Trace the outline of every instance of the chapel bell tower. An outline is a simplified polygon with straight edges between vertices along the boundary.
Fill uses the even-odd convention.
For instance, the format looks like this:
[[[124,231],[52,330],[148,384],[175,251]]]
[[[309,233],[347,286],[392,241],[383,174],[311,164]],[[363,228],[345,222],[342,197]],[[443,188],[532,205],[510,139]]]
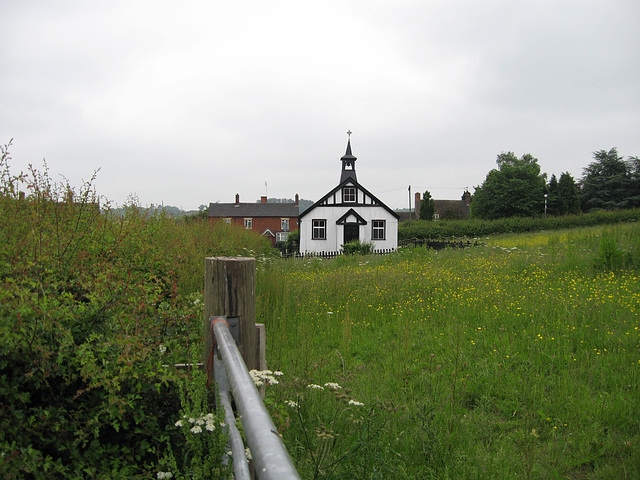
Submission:
[[[341,174],[340,183],[344,182],[345,180],[349,178],[357,181],[356,173],[355,168],[355,164],[357,157],[353,156],[350,143],[350,136],[352,132],[348,131],[347,133],[349,137],[345,155],[341,157],[342,166],[342,170]]]

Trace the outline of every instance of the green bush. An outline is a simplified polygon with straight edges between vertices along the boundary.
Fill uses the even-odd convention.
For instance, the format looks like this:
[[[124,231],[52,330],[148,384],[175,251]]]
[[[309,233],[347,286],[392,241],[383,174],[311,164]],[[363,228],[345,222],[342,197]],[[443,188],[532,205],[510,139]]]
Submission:
[[[456,220],[422,221],[404,222],[399,225],[398,237],[400,242],[413,239],[474,238],[490,235],[509,233],[523,233],[571,228],[631,222],[640,220],[640,209],[609,211],[598,211],[586,214],[543,218],[539,217],[533,218],[514,217],[496,220],[484,220],[476,219]]]
[[[263,239],[242,230],[203,221],[181,222],[162,214],[149,216],[133,201],[119,215],[111,212],[109,203],[97,195],[90,180],[75,191],[68,183],[54,184],[46,173],[31,167],[27,174],[11,174],[8,149],[3,147],[0,165],[0,378],[0,478],[154,478],[161,462],[173,450],[177,471],[191,471],[183,454],[187,444],[184,433],[174,425],[191,397],[192,376],[168,366],[190,360],[190,348],[202,349],[202,316],[203,260],[204,256],[268,254],[269,248]]]
[[[371,253],[373,249],[373,244],[369,243],[362,242],[358,240],[355,240],[342,245],[343,253],[345,255],[356,255],[354,254],[365,255]]]

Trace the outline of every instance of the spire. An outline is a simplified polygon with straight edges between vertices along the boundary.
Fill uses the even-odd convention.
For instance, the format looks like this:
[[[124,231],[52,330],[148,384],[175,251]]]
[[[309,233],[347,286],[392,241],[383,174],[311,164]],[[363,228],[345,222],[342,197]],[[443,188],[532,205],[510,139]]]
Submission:
[[[356,181],[357,181],[355,169],[355,162],[357,159],[357,157],[353,156],[351,148],[350,139],[351,131],[346,132],[349,136],[345,155],[341,157],[342,165],[342,170],[340,182],[341,184],[346,178],[351,178]]]

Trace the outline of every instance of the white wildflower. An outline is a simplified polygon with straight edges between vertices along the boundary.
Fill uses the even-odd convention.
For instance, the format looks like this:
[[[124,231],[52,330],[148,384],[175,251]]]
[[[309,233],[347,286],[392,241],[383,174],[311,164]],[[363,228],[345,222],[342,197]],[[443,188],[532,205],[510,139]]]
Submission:
[[[293,408],[296,408],[300,405],[296,402],[291,400],[285,400],[285,404]]]
[[[175,426],[178,427],[182,427],[183,425],[182,420],[179,420],[175,422]]]
[[[207,431],[214,431],[216,427],[215,426],[213,422],[207,422],[205,427]]]
[[[190,429],[190,430],[193,434],[197,434],[202,432],[202,427],[198,425],[195,426]]]
[[[332,382],[327,382],[329,383],[325,383],[324,386],[332,390],[337,390],[342,388],[338,383]]]
[[[362,406],[365,404],[358,401],[351,399],[353,400],[349,400],[348,404],[351,405],[358,406]]]
[[[316,384],[310,384],[306,386],[308,387],[307,388],[313,389],[317,389],[324,390],[324,387],[321,386]]]
[[[189,419],[188,417],[188,422],[192,424],[194,424],[196,421],[196,419],[192,417],[190,417]]]
[[[252,455],[250,450],[247,446],[245,449],[245,455],[248,461],[252,459]]]
[[[279,371],[275,371],[274,373],[273,371],[273,375],[277,376],[281,376],[284,375],[283,372]]]
[[[166,346],[161,344],[160,346],[159,344],[159,350],[161,354],[165,353],[167,349]]]
[[[257,387],[262,387],[265,383],[268,385],[274,385],[279,383],[274,377],[273,375],[278,375],[278,373],[274,373],[270,370],[265,370],[261,371],[255,370],[251,370],[249,373],[252,380]]]
[[[160,479],[169,479],[173,478],[173,476],[172,472],[158,472],[157,474],[157,478]]]

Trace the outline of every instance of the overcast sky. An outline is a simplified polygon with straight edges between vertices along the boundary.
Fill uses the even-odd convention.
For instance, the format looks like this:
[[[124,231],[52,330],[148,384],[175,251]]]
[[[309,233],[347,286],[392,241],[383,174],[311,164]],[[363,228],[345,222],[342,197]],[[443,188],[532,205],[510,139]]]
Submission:
[[[338,184],[349,129],[351,140],[359,182],[391,208],[407,208],[409,184],[413,192],[429,190],[435,199],[455,199],[482,183],[502,151],[533,155],[547,174],[569,172],[578,180],[596,150],[616,148],[623,157],[640,155],[640,0],[353,0],[311,2],[298,0],[172,1],[67,1],[3,0],[0,12],[0,144],[13,140],[12,165],[15,172],[46,161],[53,179],[67,178],[77,186],[99,169],[96,191],[119,205],[134,194],[142,205],[163,203],[193,210],[210,202],[232,202],[236,193],[248,203],[262,196],[317,200]]]

